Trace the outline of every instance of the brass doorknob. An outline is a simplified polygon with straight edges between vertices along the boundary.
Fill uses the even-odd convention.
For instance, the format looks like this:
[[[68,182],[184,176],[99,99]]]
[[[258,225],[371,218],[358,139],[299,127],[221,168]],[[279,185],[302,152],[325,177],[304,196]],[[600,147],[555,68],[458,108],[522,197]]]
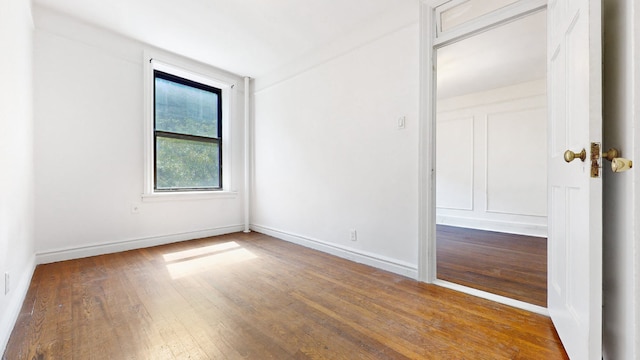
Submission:
[[[622,158],[614,158],[612,161],[612,168],[613,172],[621,172],[626,171],[632,168],[632,161],[628,159]]]
[[[602,158],[606,159],[610,161],[613,161],[614,158],[618,158],[620,154],[620,151],[615,148],[612,148],[607,151],[608,152],[602,153]]]
[[[582,148],[582,152],[576,153],[570,150],[565,151],[564,156],[564,160],[568,163],[572,161],[577,158],[584,162],[586,158],[586,150]]]

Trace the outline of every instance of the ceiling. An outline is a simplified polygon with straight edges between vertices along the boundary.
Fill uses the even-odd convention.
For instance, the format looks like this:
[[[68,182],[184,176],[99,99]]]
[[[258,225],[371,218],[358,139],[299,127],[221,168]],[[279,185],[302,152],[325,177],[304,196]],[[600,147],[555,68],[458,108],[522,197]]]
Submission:
[[[491,89],[539,79],[546,78],[546,11],[542,11],[512,22],[443,47],[437,51],[437,60],[438,98],[446,98]]]
[[[416,0],[179,0],[34,0],[35,4],[52,10],[66,14],[148,44],[193,58],[240,75],[258,77],[278,68],[363,26],[378,21],[399,7],[404,7],[414,11],[418,9]]]
[[[242,76],[249,76],[267,82],[273,77],[284,77],[283,73],[299,71],[295,67],[303,68],[345,51],[407,24],[418,21],[418,0],[149,0],[33,0],[37,6],[59,12],[137,40],[217,67]],[[544,11],[525,18],[455,43],[438,50],[438,94],[440,98],[463,94],[545,77],[546,22]],[[331,49],[335,54],[321,53],[323,49]]]

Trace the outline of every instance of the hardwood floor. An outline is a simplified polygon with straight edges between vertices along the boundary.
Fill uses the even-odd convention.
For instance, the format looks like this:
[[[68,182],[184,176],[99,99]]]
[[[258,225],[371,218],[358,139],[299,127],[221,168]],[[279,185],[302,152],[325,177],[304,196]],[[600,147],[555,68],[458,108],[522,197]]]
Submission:
[[[437,225],[437,278],[444,280],[545,307],[547,306],[547,240],[542,238]]]
[[[549,318],[410,279],[255,233],[239,233],[156,247],[38,266],[3,359],[351,359],[567,359]]]

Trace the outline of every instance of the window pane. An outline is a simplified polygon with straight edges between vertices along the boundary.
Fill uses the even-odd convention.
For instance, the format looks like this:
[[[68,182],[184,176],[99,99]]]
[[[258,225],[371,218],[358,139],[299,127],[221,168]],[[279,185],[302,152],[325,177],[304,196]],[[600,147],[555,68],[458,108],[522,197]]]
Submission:
[[[441,13],[441,31],[447,31],[464,23],[490,13],[520,0],[494,0],[490,1],[482,0],[469,0]]]
[[[193,87],[161,78],[155,77],[155,124],[156,130],[218,138],[218,94],[213,92]]]
[[[162,137],[158,136],[156,139],[156,189],[163,190],[181,188],[220,188],[219,153],[219,144],[214,142],[204,142]]]

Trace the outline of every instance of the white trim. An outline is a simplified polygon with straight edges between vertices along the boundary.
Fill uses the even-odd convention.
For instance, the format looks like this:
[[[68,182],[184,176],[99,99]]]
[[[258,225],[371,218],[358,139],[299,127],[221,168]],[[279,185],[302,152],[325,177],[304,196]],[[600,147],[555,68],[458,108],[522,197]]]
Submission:
[[[498,220],[493,220],[477,218],[443,215],[437,215],[437,224],[451,226],[482,230],[489,231],[502,232],[537,237],[547,238],[547,226],[539,224],[521,222]]]
[[[435,15],[434,20],[436,26],[435,31],[436,37],[440,36],[442,32],[442,15],[443,13],[467,2],[471,0],[451,0],[443,4],[435,6],[434,11]]]
[[[302,236],[260,225],[252,224],[250,228],[254,231],[264,234],[286,241],[317,250],[349,260],[360,263],[408,277],[416,280],[418,274],[415,265],[375,254],[351,248],[330,243],[320,240]]]
[[[476,289],[457,284],[442,280],[435,280],[433,284],[454,290],[467,294],[496,302],[513,307],[539,314],[544,316],[549,317],[549,313],[547,308],[517,300],[502,296]]]
[[[250,110],[250,78],[245,76],[244,81],[244,160],[244,232],[246,233],[250,232],[250,215],[251,193],[251,152],[250,133],[251,129],[250,122],[251,117]]]
[[[197,67],[178,61],[168,62],[163,59],[159,59],[152,54],[148,59],[152,66],[152,70],[158,70],[172,74],[189,80],[220,89],[227,89],[235,85],[237,81],[229,80],[231,79],[219,79],[219,75],[215,71],[206,69],[194,70]]]
[[[437,33],[434,42],[434,46],[439,47],[455,42],[467,37],[472,36],[480,32],[494,28],[527,15],[541,10],[546,8],[547,0],[522,0],[469,21],[444,32]],[[437,11],[435,8],[432,16],[436,15]]]
[[[36,263],[42,264],[107,254],[162,245],[172,243],[239,232],[243,230],[243,225],[234,225],[202,230],[139,238],[107,243],[93,244],[76,247],[69,247],[55,250],[40,252],[36,252]]]
[[[27,269],[10,293],[11,298],[3,316],[0,321],[0,354],[4,354],[10,337],[18,318],[28,291],[35,270],[36,264],[35,256],[32,256],[26,268]]]
[[[238,193],[234,191],[195,191],[191,192],[188,191],[184,192],[158,192],[147,194],[142,194],[141,198],[143,202],[159,202],[166,201],[189,200],[223,199],[232,199],[237,197]]]
[[[436,195],[435,190],[435,121],[435,105],[434,107],[436,81],[434,76],[435,70],[433,43],[435,28],[431,26],[434,6],[433,1],[429,3],[425,2],[420,2],[420,96],[418,129],[419,127],[419,143],[418,166],[419,170],[418,222],[419,227],[418,232],[418,268],[419,280],[430,283],[436,279],[435,212]]]
[[[232,176],[233,172],[232,149],[231,139],[232,135],[231,128],[236,116],[236,100],[240,79],[225,72],[212,67],[168,52],[153,50],[143,50],[144,124],[144,170],[143,199],[149,199],[161,194],[160,198],[167,201],[186,198],[197,199],[207,198],[206,196],[198,196],[199,193],[213,194],[218,191],[203,191],[183,192],[183,195],[174,197],[154,192],[153,185],[153,179],[154,169],[153,165],[154,149],[153,132],[154,128],[153,109],[153,70],[157,69],[166,72],[188,79],[218,88],[222,93],[222,187],[223,193],[229,193],[234,187]],[[207,197],[214,198],[221,197],[216,195]]]
[[[438,113],[443,114],[482,107],[492,108],[507,103],[513,103],[507,109],[528,110],[546,108],[546,79],[537,79],[528,81],[513,85],[504,86],[471,94],[460,95],[438,100],[439,109]],[[498,112],[497,114],[512,111],[505,109]],[[535,89],[527,88],[529,87],[536,87]],[[539,101],[543,101],[542,106]],[[541,88],[536,88],[541,85],[542,84]],[[522,94],[523,90],[527,92]]]
[[[634,339],[631,345],[631,357],[640,358],[640,222],[639,218],[640,214],[640,174],[637,168],[633,172],[633,179],[631,193],[633,194],[631,219],[632,219],[632,226],[631,251],[633,252],[632,261],[633,274],[631,275],[633,285],[632,291],[631,308],[632,324],[630,338]],[[636,1],[629,2],[631,9],[629,16],[632,29],[631,36],[633,40],[632,47],[632,53],[630,63],[635,66],[630,66],[632,79],[631,94],[628,95],[633,99],[631,107],[632,116],[627,123],[633,132],[631,136],[632,152],[633,159],[640,160],[640,126],[630,124],[640,124],[640,72],[636,64],[640,59],[640,4]]]
[[[484,211],[489,214],[508,215],[513,215],[530,217],[537,218],[547,218],[547,215],[541,214],[534,214],[533,212],[527,213],[526,213],[522,211],[516,212],[517,211],[495,210],[491,210],[489,207],[489,202],[487,202]],[[487,190],[487,198],[488,196],[488,188]]]
[[[434,58],[435,53],[434,48],[453,42],[487,29],[504,23],[542,9],[546,7],[546,0],[538,0],[522,1],[527,4],[504,8],[509,11],[498,12],[478,18],[478,21],[468,27],[461,27],[458,32],[451,31],[447,37],[435,38],[434,8],[446,2],[441,0],[422,0],[420,4],[420,105],[419,132],[419,234],[418,272],[420,281],[438,284],[443,284],[437,279],[436,266],[436,259],[435,175],[436,158],[435,147],[435,115],[436,111],[434,103],[436,96],[435,89],[436,83],[435,79],[436,65]]]

